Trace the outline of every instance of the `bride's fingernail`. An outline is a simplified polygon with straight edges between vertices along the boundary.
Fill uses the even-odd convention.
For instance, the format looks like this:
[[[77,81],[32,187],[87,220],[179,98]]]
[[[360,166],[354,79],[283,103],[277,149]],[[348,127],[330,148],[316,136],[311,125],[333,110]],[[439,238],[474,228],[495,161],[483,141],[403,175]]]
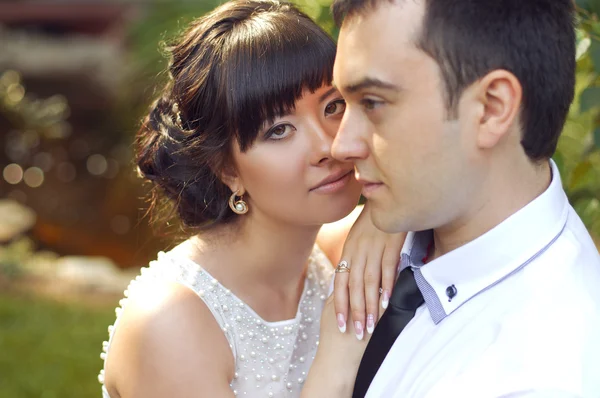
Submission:
[[[382,295],[382,302],[381,304],[384,309],[387,309],[389,303],[390,295],[389,290],[384,290],[383,294]]]
[[[374,315],[372,314],[368,314],[367,317],[367,322],[366,324],[368,333],[371,334],[373,333],[374,329]]]
[[[362,323],[358,321],[354,321],[356,322],[354,323],[356,336],[358,340],[362,340],[364,335],[364,332]]]
[[[338,327],[341,333],[345,333],[346,329],[346,324],[344,315],[340,313],[337,314],[337,319]]]

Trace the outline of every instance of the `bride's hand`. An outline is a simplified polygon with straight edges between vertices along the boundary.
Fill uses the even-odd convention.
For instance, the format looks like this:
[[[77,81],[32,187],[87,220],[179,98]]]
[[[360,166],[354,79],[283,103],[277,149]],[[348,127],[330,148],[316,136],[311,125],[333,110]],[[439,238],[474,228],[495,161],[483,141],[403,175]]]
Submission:
[[[317,353],[303,388],[301,397],[318,398],[322,397],[333,398],[346,398],[351,396],[353,389],[359,365],[370,336],[358,341],[355,337],[355,331],[352,325],[348,325],[346,332],[340,335],[334,315],[335,311],[333,297],[329,297],[326,302],[321,316],[320,335]]]
[[[388,234],[381,231],[374,226],[371,220],[367,203],[351,229],[345,242],[341,258],[351,268],[351,272],[343,272],[335,274],[334,289],[335,315],[340,332],[346,331],[347,323],[351,323],[358,339],[362,339],[366,331],[371,334],[380,315],[380,303],[384,310],[388,303],[395,280],[402,247],[407,233]],[[351,322],[348,322],[349,306],[351,310]],[[382,290],[380,302],[380,286]]]

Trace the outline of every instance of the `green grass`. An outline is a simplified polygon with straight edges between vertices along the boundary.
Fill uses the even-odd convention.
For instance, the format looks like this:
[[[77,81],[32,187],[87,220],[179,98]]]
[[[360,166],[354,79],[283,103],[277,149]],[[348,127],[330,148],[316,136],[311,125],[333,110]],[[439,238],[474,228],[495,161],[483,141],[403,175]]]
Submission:
[[[107,337],[107,326],[113,323],[115,317],[113,308],[99,309],[91,309],[81,305],[60,303],[32,296],[14,295],[0,292],[0,398],[38,398],[101,397],[101,389],[96,377],[103,363],[100,358],[101,344]]]

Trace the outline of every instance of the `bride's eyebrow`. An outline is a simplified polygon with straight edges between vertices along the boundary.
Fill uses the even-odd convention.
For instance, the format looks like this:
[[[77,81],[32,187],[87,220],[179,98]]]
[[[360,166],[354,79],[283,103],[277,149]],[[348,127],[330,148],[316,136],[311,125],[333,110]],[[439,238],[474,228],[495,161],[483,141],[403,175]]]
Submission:
[[[335,87],[331,87],[328,91],[321,95],[319,99],[319,103],[322,103],[326,99],[333,93],[338,91],[338,89],[334,86]]]

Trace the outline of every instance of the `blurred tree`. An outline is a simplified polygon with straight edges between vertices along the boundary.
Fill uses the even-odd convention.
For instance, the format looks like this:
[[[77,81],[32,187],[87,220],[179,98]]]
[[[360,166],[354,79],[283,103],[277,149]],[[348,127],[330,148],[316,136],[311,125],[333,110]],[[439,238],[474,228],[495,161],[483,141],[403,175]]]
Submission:
[[[559,144],[555,159],[561,170],[564,186],[571,202],[589,229],[596,238],[600,238],[600,23],[598,19],[600,12],[600,0],[577,0],[577,75],[576,98],[570,112],[569,117]]]
[[[0,113],[9,120],[12,126],[21,131],[36,135],[37,139],[43,138],[48,139],[62,139],[68,137],[70,133],[70,126],[66,120],[69,114],[69,108],[65,98],[59,95],[55,95],[46,99],[39,99],[27,94],[25,88],[22,83],[20,74],[16,71],[8,70],[0,75]]]
[[[165,71],[167,64],[167,58],[164,52],[165,45],[182,31],[190,21],[208,12],[221,3],[217,0],[206,0],[195,2],[189,2],[185,0],[176,0],[167,2],[157,2],[148,6],[143,17],[138,20],[131,28],[129,32],[129,40],[131,44],[131,49],[128,62],[129,70],[125,72],[129,77],[125,80],[130,83],[122,93],[122,101],[126,104],[123,109],[131,110],[133,104],[137,116],[142,116],[155,90],[168,79]]]

